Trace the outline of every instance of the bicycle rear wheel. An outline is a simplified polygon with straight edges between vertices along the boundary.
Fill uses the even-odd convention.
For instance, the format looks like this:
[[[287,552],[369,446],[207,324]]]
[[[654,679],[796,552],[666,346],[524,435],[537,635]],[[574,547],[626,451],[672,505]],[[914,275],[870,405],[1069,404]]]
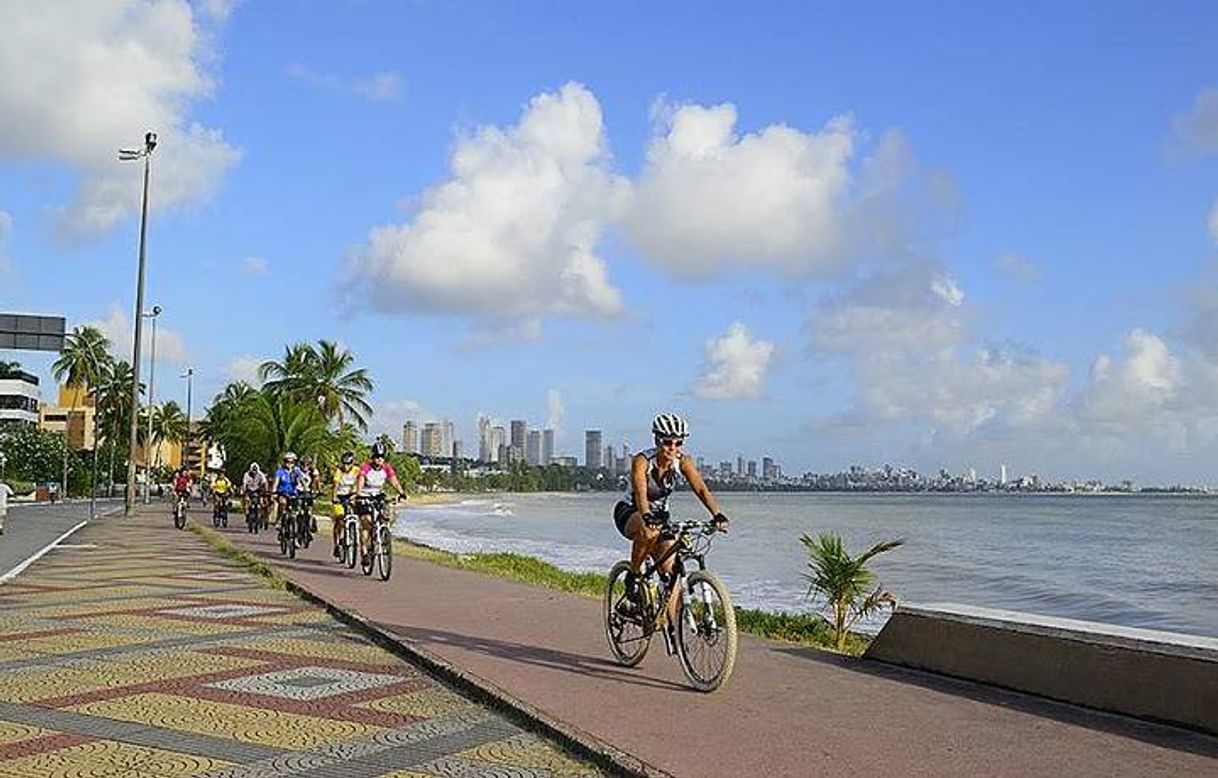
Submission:
[[[186,522],[186,514],[185,505],[180,504],[175,507],[174,518],[174,524],[177,529],[184,529]]]
[[[647,613],[626,596],[625,578],[630,569],[628,561],[620,561],[612,569],[609,575],[603,602],[606,638],[617,663],[630,667],[638,665],[647,653],[653,632],[647,625]]]
[[[382,581],[386,581],[390,578],[392,566],[392,538],[388,527],[383,525],[378,528],[379,546],[376,559],[377,563],[379,576]]]
[[[727,589],[717,577],[708,571],[695,571],[688,576],[689,600],[681,602],[678,613],[677,648],[683,671],[688,679],[698,690],[706,692],[714,691],[727,681],[733,671],[737,650],[737,629],[735,613]]]

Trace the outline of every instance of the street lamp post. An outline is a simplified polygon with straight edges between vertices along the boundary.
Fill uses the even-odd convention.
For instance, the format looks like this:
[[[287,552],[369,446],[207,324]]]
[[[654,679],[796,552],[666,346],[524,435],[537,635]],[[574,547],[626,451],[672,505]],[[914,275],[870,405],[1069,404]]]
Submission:
[[[160,305],[154,305],[150,312],[146,312],[141,315],[151,319],[152,324],[152,331],[148,389],[148,412],[145,451],[150,452],[152,443],[153,423],[154,387],[156,347],[157,319],[162,311]],[[151,478],[150,455],[146,453],[146,458],[150,458],[147,464],[144,491],[144,504],[150,504]]]
[[[187,423],[186,438],[183,457],[183,465],[185,466],[188,453],[191,449],[192,433],[192,398],[193,376],[194,372],[193,367],[186,369],[180,376],[187,380]]]
[[[134,161],[142,158],[144,162],[143,184],[134,325],[132,370],[133,375],[131,392],[132,396],[127,477],[125,493],[124,516],[131,516],[135,501],[135,454],[137,442],[137,428],[138,422],[140,357],[143,314],[146,258],[146,236],[151,155],[157,144],[157,133],[147,132],[144,138],[143,148],[138,150],[124,149],[119,151],[119,161]]]

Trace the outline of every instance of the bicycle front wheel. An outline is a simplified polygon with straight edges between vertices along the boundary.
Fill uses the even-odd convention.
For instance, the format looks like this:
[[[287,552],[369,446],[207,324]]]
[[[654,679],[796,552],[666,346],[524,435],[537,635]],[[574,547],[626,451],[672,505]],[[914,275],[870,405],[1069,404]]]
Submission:
[[[703,692],[714,691],[727,681],[733,671],[737,650],[737,632],[736,617],[727,589],[716,576],[708,571],[695,571],[688,576],[689,598],[681,602],[678,614],[677,645],[678,653],[684,673],[694,687]]]
[[[177,529],[184,529],[186,522],[186,512],[184,506],[179,505],[176,509],[174,515],[174,524]]]
[[[627,597],[625,581],[630,569],[629,561],[620,561],[612,569],[609,575],[603,602],[605,633],[612,653],[619,664],[630,667],[638,665],[645,656],[649,648],[652,632],[647,626],[647,613]]]
[[[381,580],[386,581],[390,578],[392,566],[392,538],[388,527],[383,526],[379,528],[379,546],[377,556],[378,573]]]
[[[344,536],[344,549],[345,563],[348,569],[354,569],[357,561],[358,543],[358,527],[351,522],[346,525]]]

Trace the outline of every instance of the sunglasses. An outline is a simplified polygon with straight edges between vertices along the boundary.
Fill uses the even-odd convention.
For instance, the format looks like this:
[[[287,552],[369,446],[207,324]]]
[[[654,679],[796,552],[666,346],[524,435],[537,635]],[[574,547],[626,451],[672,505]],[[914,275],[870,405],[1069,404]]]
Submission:
[[[659,441],[660,445],[667,446],[682,447],[685,441],[681,438],[661,438]]]

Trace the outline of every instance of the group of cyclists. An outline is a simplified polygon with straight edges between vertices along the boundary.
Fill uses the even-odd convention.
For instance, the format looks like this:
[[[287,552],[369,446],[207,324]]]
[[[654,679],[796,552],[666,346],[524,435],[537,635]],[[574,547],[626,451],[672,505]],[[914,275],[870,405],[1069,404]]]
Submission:
[[[624,496],[613,508],[613,521],[619,533],[631,542],[630,573],[625,584],[631,600],[638,597],[638,575],[647,558],[661,559],[673,542],[660,531],[669,518],[668,501],[681,477],[711,515],[713,523],[725,532],[729,522],[700,475],[693,457],[683,455],[683,447],[689,434],[687,421],[675,414],[663,413],[653,418],[652,429],[654,446],[634,454]],[[373,443],[368,460],[358,465],[353,451],[344,451],[331,479],[335,519],[332,523],[333,557],[343,558],[343,515],[356,510],[360,521],[359,541],[361,554],[367,551],[372,529],[371,511],[360,511],[355,498],[383,495],[388,484],[402,497],[405,493],[381,443]],[[290,450],[269,479],[256,462],[250,464],[239,489],[244,511],[254,499],[265,509],[267,500],[272,500],[281,517],[292,499],[311,499],[321,484],[319,472],[308,454],[299,458]],[[209,486],[218,503],[224,504],[232,486],[222,472]],[[184,467],[175,475],[173,489],[179,495],[188,494],[194,485],[191,473]],[[309,530],[317,532],[315,516]]]
[[[386,487],[391,486],[399,497],[406,495],[394,469],[387,459],[385,447],[378,442],[372,445],[368,459],[358,465],[354,451],[343,452],[331,478],[331,502],[335,506],[332,537],[334,558],[341,559],[344,527],[341,518],[349,512],[357,514],[359,519],[359,546],[361,554],[366,553],[370,545],[373,515],[365,506],[373,498],[385,495]],[[243,512],[249,515],[252,505],[257,515],[266,516],[272,505],[280,522],[284,520],[292,503],[297,500],[310,506],[322,484],[320,473],[309,455],[299,457],[292,451],[284,453],[280,464],[269,478],[257,462],[252,462],[242,477],[239,495]],[[218,521],[221,514],[226,515],[233,484],[221,470],[206,486],[214,499],[213,509]],[[174,475],[172,488],[179,503],[189,498],[195,487],[194,474],[183,465]],[[310,512],[309,533],[317,532],[316,517]]]

